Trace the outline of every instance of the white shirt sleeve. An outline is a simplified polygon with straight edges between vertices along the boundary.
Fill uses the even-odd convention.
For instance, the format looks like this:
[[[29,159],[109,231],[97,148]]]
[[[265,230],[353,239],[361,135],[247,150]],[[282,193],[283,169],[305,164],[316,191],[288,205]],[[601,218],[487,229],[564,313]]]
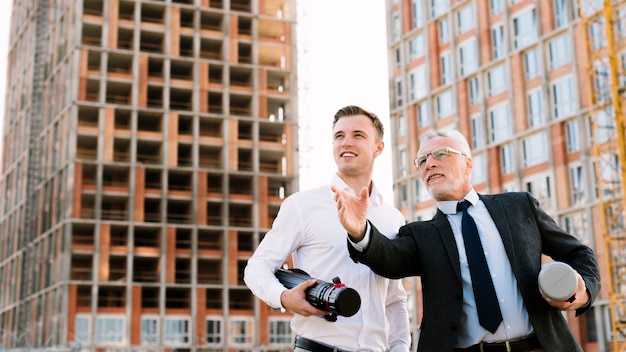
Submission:
[[[272,228],[265,236],[251,257],[250,257],[244,270],[244,281],[254,295],[258,297],[270,306],[276,308],[282,308],[280,297],[282,293],[286,289],[278,280],[275,276],[277,268],[282,267],[289,256],[299,245],[301,236],[299,211],[296,203],[287,198],[283,203],[274,221]]]

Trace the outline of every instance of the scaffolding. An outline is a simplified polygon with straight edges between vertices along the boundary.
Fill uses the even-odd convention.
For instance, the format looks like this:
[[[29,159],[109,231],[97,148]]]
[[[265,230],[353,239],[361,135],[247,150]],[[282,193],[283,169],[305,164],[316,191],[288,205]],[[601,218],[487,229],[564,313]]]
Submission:
[[[605,285],[608,289],[613,351],[626,351],[626,234],[624,221],[626,217],[626,160],[625,125],[622,104],[626,90],[626,81],[624,73],[626,54],[626,33],[622,30],[615,30],[626,24],[626,1],[580,0],[581,21],[586,52],[586,67],[589,79],[589,111],[592,130],[593,156],[597,186],[599,213],[603,220],[601,224],[607,269]]]

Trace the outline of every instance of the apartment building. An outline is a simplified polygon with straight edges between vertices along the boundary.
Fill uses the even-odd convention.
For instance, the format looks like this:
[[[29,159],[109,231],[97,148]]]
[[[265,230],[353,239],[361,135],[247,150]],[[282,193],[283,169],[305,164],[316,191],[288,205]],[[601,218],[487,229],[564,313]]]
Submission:
[[[297,81],[295,53],[295,0],[14,0],[11,26],[0,190],[0,350],[121,351],[279,351],[292,346],[289,315],[260,304],[243,283],[242,272],[248,257],[270,227],[283,198],[298,189]]]
[[[587,28],[581,24],[580,13],[595,6],[601,8],[602,0],[564,0],[546,1],[524,0],[387,0],[390,93],[395,201],[409,220],[431,219],[436,209],[434,202],[424,187],[412,162],[418,149],[418,138],[423,131],[435,128],[457,128],[467,136],[472,148],[474,169],[473,182],[478,193],[492,193],[512,191],[528,191],[538,199],[542,207],[565,229],[595,250],[603,267],[607,261],[602,238],[602,215],[598,207],[597,180],[594,173],[595,161],[592,149],[592,130],[589,111],[593,85],[600,85],[601,81],[592,82],[585,67],[587,38],[592,51],[605,45],[604,22],[593,23]],[[612,340],[607,285],[592,309],[582,317],[567,314],[572,329],[586,351],[605,351]],[[623,40],[625,12],[619,9],[612,25],[619,38]],[[625,50],[618,56],[623,64]],[[626,87],[623,79],[618,83],[620,88]],[[415,296],[419,298],[419,282],[417,284]],[[417,323],[421,315],[418,307]]]

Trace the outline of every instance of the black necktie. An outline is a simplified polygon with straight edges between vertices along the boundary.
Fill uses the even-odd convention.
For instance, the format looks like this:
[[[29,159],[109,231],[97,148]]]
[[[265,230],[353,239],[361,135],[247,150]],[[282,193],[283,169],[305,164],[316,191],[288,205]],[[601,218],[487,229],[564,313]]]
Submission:
[[[496,331],[502,320],[502,317],[498,301],[487,263],[485,258],[483,249],[475,222],[466,210],[471,204],[469,201],[465,200],[458,204],[457,210],[463,210],[462,219],[462,233],[471,275],[472,285],[475,297],[480,325],[492,333]]]

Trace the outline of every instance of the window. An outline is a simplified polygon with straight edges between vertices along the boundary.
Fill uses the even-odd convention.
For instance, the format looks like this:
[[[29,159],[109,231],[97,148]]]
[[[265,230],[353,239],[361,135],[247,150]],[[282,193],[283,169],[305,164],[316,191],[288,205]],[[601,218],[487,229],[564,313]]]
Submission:
[[[536,89],[528,93],[528,111],[529,123],[530,127],[536,127],[545,124],[545,117],[543,111],[543,95],[541,89]]]
[[[545,133],[540,133],[531,136],[523,140],[524,167],[529,167],[540,164],[544,162],[548,161],[548,155],[547,150],[549,150]]]
[[[209,345],[221,345],[223,342],[223,322],[221,317],[208,317],[206,321],[206,343]]]
[[[449,52],[445,52],[447,53],[442,53],[440,57],[441,69],[441,84],[443,85],[451,83],[452,79],[452,69],[451,56]]]
[[[545,209],[549,208],[549,204],[551,199],[550,180],[549,175],[544,177],[539,177],[533,180],[526,182],[526,190],[534,196],[538,200],[541,207]]]
[[[409,158],[406,149],[401,149],[399,152],[399,164],[401,177],[406,177],[408,174],[409,164],[408,160]]]
[[[91,338],[90,340],[91,332],[91,320],[89,315],[77,314],[75,322],[75,341],[83,344],[87,345],[91,344]]]
[[[557,37],[549,42],[549,57],[550,69],[554,69],[570,63],[572,54],[571,52],[569,39],[566,33],[562,35]]]
[[[290,319],[280,319],[270,318],[269,323],[269,343],[273,345],[279,344],[282,345],[290,345],[292,342],[292,338],[290,324]]]
[[[584,187],[583,168],[579,164],[574,166],[570,166],[570,196],[572,205],[585,205],[584,192]]]
[[[502,13],[502,4],[503,0],[490,0],[490,6],[491,14],[494,15],[501,13]]]
[[[486,182],[486,158],[484,153],[479,155],[473,155],[472,158],[473,169],[472,178],[472,184],[478,184]]]
[[[410,39],[409,44],[408,42],[409,48],[409,60],[412,61],[416,59],[425,55],[425,47],[424,34],[420,33]]]
[[[582,2],[581,1],[582,6],[582,10],[585,15],[588,15],[594,13],[594,12],[602,10],[603,6],[603,0],[587,0]]]
[[[498,65],[488,72],[488,82],[489,96],[494,96],[499,94],[507,90],[508,86],[506,79],[505,65]]]
[[[95,343],[99,345],[107,344],[120,345],[125,342],[124,334],[125,328],[125,320],[123,316],[107,315],[99,315],[96,317],[95,338]]]
[[[618,186],[621,182],[621,176],[618,155],[607,152],[602,152],[599,158],[599,171],[602,185],[602,193],[603,197],[613,197],[620,192]],[[599,181],[597,185],[601,185]]]
[[[427,69],[426,65],[421,65],[412,70],[409,75],[410,83],[410,100],[412,101],[420,99],[426,96],[429,91],[429,82],[427,74]]]
[[[595,16],[593,21],[589,23],[587,28],[588,32],[588,36],[591,40],[590,45],[590,50],[595,51],[607,46],[606,45],[606,39],[605,31],[606,31],[604,19],[602,16]]]
[[[568,77],[566,78],[554,83],[552,86],[553,99],[554,107],[554,116],[557,118],[561,118],[573,114],[577,108],[576,103],[576,98],[574,94],[573,81],[572,77]]]
[[[514,46],[517,49],[524,47],[536,41],[537,37],[536,20],[536,10],[533,8],[522,13],[518,16],[513,19]]]
[[[478,83],[478,77],[474,77],[468,80],[469,102],[470,105],[474,105],[479,103],[480,95]]]
[[[398,116],[397,122],[398,120],[398,129],[397,127],[398,136],[406,136],[406,129],[407,131],[406,123],[406,119],[403,113]]]
[[[428,110],[428,103],[426,102],[422,102],[420,103],[419,103],[417,111],[418,111],[418,118],[419,126],[422,127],[426,127],[430,125],[430,120]]]
[[[472,147],[474,149],[483,147],[485,144],[483,128],[483,124],[481,115],[476,115],[471,117]]]
[[[594,92],[594,97],[597,102],[601,103],[606,101],[610,97],[611,93],[611,78],[609,72],[608,64],[598,62],[594,64],[593,86]]]
[[[568,15],[567,0],[554,0],[555,10],[554,17],[555,15],[555,22],[556,28],[559,28],[565,26],[568,22]]]
[[[402,33],[401,28],[400,15],[396,13],[396,14],[393,15],[393,18],[392,37],[394,41],[398,41],[401,37]]]
[[[459,47],[460,75],[463,76],[473,73],[477,70],[479,65],[478,60],[479,59],[476,39],[473,38],[460,44]]]
[[[581,211],[567,215],[562,218],[562,225],[564,230],[568,233],[574,236],[582,242],[587,245],[591,245],[591,235],[592,231],[590,231],[586,212]]]
[[[529,80],[539,76],[540,72],[539,59],[538,49],[534,48],[529,50],[524,53],[525,75],[526,79]]]
[[[442,119],[451,115],[454,113],[454,105],[452,91],[449,90],[442,93],[436,98],[437,104],[437,118]]]
[[[472,29],[474,26],[474,10],[472,4],[469,5],[462,8],[457,12],[458,34],[461,34]]]
[[[431,196],[421,179],[417,179],[415,182],[415,190],[416,198],[418,202],[423,202],[428,200],[432,197]]]
[[[401,207],[403,207],[403,208],[408,206],[408,188],[406,184],[402,184],[400,187],[401,191]]]
[[[447,18],[442,18],[442,19],[438,21],[439,35],[440,44],[444,44],[449,42],[450,40],[450,32],[448,20]]]
[[[491,31],[492,35],[493,59],[498,59],[504,57],[506,53],[505,49],[504,32],[503,26],[504,25],[500,24],[493,27]]]
[[[513,147],[511,143],[505,144],[500,147],[501,161],[501,172],[503,175],[511,173],[515,171],[515,167],[513,153]]]
[[[614,114],[612,109],[608,109],[606,110],[599,110],[595,112],[594,121],[595,126],[592,127],[594,142],[599,145],[608,141],[616,136],[615,123]]]
[[[396,102],[397,106],[401,106],[403,103],[403,98],[402,100],[403,93],[402,82],[399,78],[396,82]]]
[[[423,7],[423,1],[419,0],[412,0],[411,2],[412,14],[412,28],[419,28],[423,26],[425,22],[425,19]]]
[[[439,17],[440,16],[446,14],[449,8],[450,4],[450,0],[431,0],[430,5],[431,3],[432,14],[433,18]]]
[[[511,115],[509,111],[509,104],[503,104],[493,108],[490,112],[491,142],[497,142],[509,138],[512,134],[512,128],[513,124],[511,120]]]
[[[228,343],[232,345],[248,345],[252,344],[253,340],[253,328],[252,320],[242,317],[240,318],[234,318],[230,321],[229,328],[229,334],[228,332],[229,339]]]
[[[141,345],[156,345],[160,342],[158,341],[159,337],[159,332],[158,317],[142,316],[141,319],[141,335],[140,337],[141,341]]]
[[[169,346],[176,345],[186,345],[190,344],[190,331],[189,320],[188,318],[166,317],[164,321],[164,335],[163,340],[164,344]]]
[[[401,66],[402,61],[401,58],[401,53],[400,48],[396,48],[395,51],[395,60],[396,68],[400,68]]]
[[[571,153],[576,152],[580,150],[580,141],[579,134],[578,121],[574,120],[566,122],[567,151]]]

